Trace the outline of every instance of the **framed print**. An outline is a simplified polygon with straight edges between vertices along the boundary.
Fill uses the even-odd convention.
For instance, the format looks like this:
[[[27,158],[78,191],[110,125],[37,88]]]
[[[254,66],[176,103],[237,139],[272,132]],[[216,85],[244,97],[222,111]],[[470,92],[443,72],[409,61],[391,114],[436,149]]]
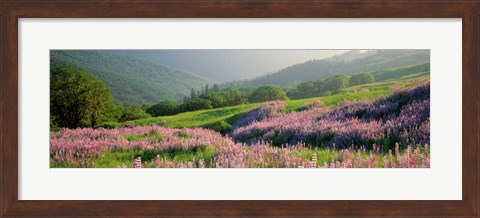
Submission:
[[[344,2],[234,1],[160,1],[156,2],[118,1],[6,1],[2,3],[1,84],[1,216],[273,216],[456,216],[478,217],[479,71],[479,1],[440,2],[430,1],[409,2],[387,1]]]

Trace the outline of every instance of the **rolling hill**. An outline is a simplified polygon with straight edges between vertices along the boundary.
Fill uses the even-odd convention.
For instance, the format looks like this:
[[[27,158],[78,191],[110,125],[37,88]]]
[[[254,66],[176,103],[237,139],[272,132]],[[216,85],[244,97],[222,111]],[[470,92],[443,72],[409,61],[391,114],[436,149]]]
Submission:
[[[373,72],[389,68],[393,68],[430,62],[430,54],[429,50],[379,50],[373,54],[358,58],[351,58],[346,61],[339,61],[338,56],[337,58],[318,60],[313,60],[298,64],[293,65],[283,69],[275,73],[264,76],[258,77],[254,79],[227,84],[227,85],[246,86],[258,86],[266,84],[272,84],[279,85],[284,87],[294,85],[304,81],[318,79],[322,79],[335,74],[344,74],[349,75],[360,72]]]
[[[207,83],[212,84],[212,82],[200,76],[174,69],[164,65],[147,61],[128,55],[115,53],[107,51],[93,50],[50,50],[50,63],[51,67],[63,64],[71,64],[86,70],[106,84],[106,85],[112,92],[115,101],[127,105],[132,105],[153,104],[166,99],[174,99],[179,101],[186,95],[190,95],[191,88],[199,89],[203,88]]]
[[[377,82],[391,79],[395,78],[409,75],[424,72],[430,72],[430,64],[428,63],[424,63],[422,64],[412,65],[408,66],[393,68],[384,69],[379,71],[372,72],[372,74]]]

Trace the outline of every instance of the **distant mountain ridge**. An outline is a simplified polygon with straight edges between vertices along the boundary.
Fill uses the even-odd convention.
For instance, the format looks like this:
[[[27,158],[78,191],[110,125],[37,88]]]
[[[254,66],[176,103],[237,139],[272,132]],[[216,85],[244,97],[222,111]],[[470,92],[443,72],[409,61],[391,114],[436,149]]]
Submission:
[[[341,54],[337,55],[324,59],[324,60],[332,62],[341,63],[351,61],[355,59],[362,58],[373,55],[374,54],[378,51],[375,50],[351,50],[351,51]]]
[[[285,87],[294,85],[304,81],[319,79],[323,79],[329,76],[337,74],[344,74],[349,75],[360,72],[372,72],[384,69],[413,65],[430,62],[430,50],[378,50],[374,52],[365,54],[357,52],[347,53],[343,55],[351,55],[348,61],[341,61],[341,58],[335,57],[319,60],[313,60],[298,64],[293,65],[283,69],[275,73],[255,78],[255,79],[240,81],[225,84],[226,86],[230,85],[241,86],[258,86],[268,84],[280,85]],[[357,57],[352,56],[357,55]]]
[[[199,90],[203,88],[206,84],[213,84],[210,80],[182,71],[171,68],[164,65],[143,60],[134,56],[98,50],[50,50],[50,61],[51,67],[63,64],[71,64],[86,70],[106,84],[107,87],[112,91],[115,101],[127,105],[132,105],[153,104],[166,99],[174,99],[180,102],[184,96],[189,95],[192,88]]]
[[[225,82],[244,79],[249,79],[275,72],[290,65],[316,59],[322,59],[346,52],[346,50],[308,50],[262,49],[258,50],[254,49],[197,49],[189,49],[185,50],[181,49],[173,50],[113,50],[114,53],[131,55],[145,60],[179,69],[187,72],[191,72],[217,82]]]

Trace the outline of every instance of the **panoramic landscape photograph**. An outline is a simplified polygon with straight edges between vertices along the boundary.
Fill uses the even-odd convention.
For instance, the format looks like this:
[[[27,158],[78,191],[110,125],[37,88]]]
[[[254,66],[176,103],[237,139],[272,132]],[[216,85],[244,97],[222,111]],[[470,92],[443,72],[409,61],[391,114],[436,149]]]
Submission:
[[[430,50],[281,50],[189,49],[183,50],[50,50],[50,168],[318,168],[430,168]]]

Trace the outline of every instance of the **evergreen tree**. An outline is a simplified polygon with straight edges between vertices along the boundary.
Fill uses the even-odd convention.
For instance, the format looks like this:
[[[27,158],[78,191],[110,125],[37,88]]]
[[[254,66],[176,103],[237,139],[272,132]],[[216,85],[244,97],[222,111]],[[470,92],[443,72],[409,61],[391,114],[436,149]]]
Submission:
[[[193,87],[191,90],[191,95],[190,99],[193,100],[197,98],[197,94],[195,90],[194,89]]]
[[[230,106],[236,105],[243,104],[247,102],[247,98],[245,93],[241,92],[240,90],[235,88],[236,89],[231,89],[228,93],[228,101]]]
[[[218,84],[214,84],[212,91],[217,92],[219,91],[219,88]]]

